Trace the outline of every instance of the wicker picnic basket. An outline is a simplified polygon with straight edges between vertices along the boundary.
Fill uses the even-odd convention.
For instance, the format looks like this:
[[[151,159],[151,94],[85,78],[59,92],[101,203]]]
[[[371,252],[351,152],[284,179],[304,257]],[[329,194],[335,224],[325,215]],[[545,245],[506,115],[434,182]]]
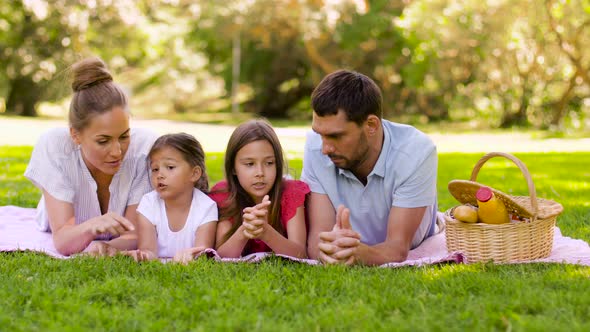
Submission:
[[[448,185],[449,192],[461,203],[477,206],[475,195],[478,189],[485,185],[476,182],[478,173],[485,162],[494,157],[504,157],[515,163],[524,175],[528,185],[529,196],[514,196],[506,194],[489,186],[497,197],[502,200],[510,214],[518,216],[522,221],[502,224],[466,223],[457,220],[452,217],[452,208],[445,213],[446,225],[446,243],[449,251],[459,251],[464,253],[469,262],[487,261],[504,262],[521,261],[548,257],[553,247],[553,232],[557,217],[563,210],[562,205],[554,201],[536,197],[535,187],[527,167],[517,158],[510,154],[499,152],[493,152],[485,155],[477,163],[472,172],[470,181],[462,180],[453,180]]]

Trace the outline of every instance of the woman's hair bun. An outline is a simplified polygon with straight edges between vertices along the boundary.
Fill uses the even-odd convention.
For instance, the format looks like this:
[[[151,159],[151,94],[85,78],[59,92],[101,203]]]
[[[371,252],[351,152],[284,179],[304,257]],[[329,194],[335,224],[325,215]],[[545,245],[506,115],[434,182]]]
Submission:
[[[104,82],[112,82],[113,79],[109,71],[107,70],[106,65],[101,59],[95,57],[82,60],[72,66],[72,89],[75,93]]]

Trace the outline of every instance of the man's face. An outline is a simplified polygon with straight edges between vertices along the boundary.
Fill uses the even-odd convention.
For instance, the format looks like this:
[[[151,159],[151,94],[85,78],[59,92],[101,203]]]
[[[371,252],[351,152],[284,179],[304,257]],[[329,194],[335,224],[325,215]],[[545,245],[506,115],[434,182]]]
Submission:
[[[321,136],[322,142],[322,153],[329,157],[336,167],[354,172],[368,157],[369,153],[368,139],[364,130],[365,123],[360,126],[354,122],[348,120],[345,112],[339,111],[337,114],[320,117],[314,111],[312,122],[312,129]]]

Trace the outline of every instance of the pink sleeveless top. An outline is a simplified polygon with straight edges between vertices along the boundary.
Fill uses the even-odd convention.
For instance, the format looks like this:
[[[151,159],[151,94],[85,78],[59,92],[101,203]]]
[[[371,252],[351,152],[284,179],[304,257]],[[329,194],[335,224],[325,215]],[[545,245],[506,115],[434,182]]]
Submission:
[[[284,180],[283,184],[284,186],[281,201],[281,215],[280,220],[285,231],[287,230],[287,224],[295,215],[298,208],[304,205],[306,196],[310,191],[310,190],[307,184],[298,180]],[[219,182],[210,190],[209,197],[215,201],[220,209],[225,206],[225,201],[229,195],[227,191],[227,182],[224,180]],[[272,251],[263,241],[255,239],[257,240],[249,240],[245,247],[243,254],[244,256],[252,253],[261,252],[268,252]]]

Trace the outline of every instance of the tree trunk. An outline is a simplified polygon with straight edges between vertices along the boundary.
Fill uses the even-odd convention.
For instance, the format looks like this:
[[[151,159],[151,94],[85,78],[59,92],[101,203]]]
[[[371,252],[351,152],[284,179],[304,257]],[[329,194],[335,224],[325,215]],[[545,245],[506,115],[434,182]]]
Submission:
[[[312,41],[303,39],[305,49],[309,58],[313,64],[318,66],[324,73],[328,74],[337,70],[339,68],[328,62],[320,53],[315,46]]]
[[[10,92],[7,99],[6,106],[6,114],[12,114],[33,117],[37,116],[36,105],[41,97],[41,92],[36,84],[28,77],[19,77],[9,82],[10,86]]]
[[[238,98],[240,79],[241,50],[241,38],[239,30],[234,33],[234,37],[232,43],[232,78],[231,101],[231,106],[232,114],[237,115],[239,112],[239,103]]]
[[[564,92],[561,97],[554,105],[552,114],[551,125],[558,126],[563,118],[566,114],[566,107],[571,99],[573,94],[574,88],[576,84],[575,81],[578,75],[577,71],[569,80],[567,89]]]
[[[529,124],[526,112],[529,106],[530,102],[530,92],[525,87],[522,93],[521,100],[518,111],[514,113],[507,111],[505,111],[499,128],[509,128],[515,125],[521,126],[525,126]]]
[[[257,96],[248,103],[250,110],[261,116],[269,118],[288,118],[288,110],[294,106],[303,98],[310,95],[314,87],[303,85],[292,89],[285,93],[281,93],[275,89],[272,91],[266,91],[263,96]]]

